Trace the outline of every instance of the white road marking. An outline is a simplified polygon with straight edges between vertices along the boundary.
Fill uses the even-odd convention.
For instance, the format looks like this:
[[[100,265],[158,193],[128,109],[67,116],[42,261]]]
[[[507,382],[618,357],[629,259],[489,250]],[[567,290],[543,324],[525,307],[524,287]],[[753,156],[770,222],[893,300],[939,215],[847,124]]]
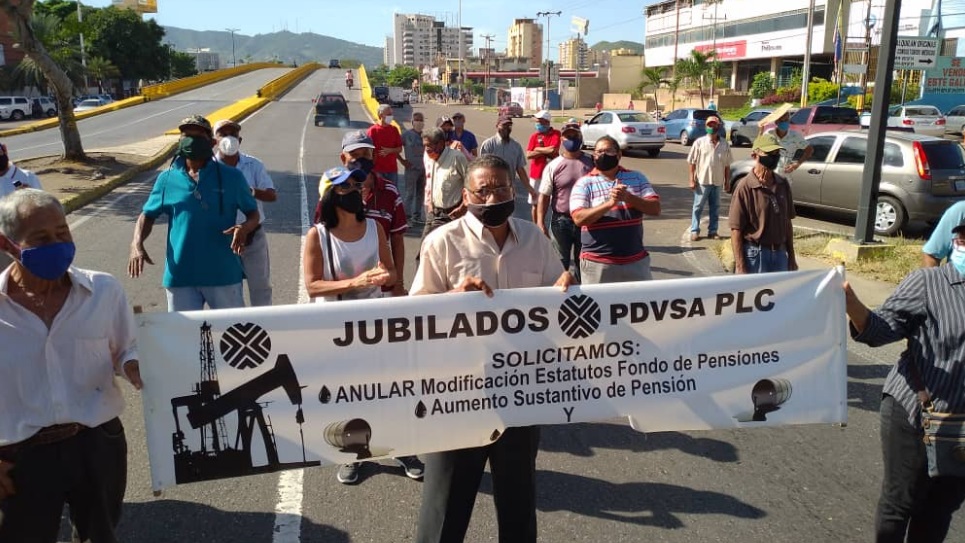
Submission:
[[[299,150],[298,165],[298,170],[300,185],[300,205],[302,234],[300,248],[300,265],[298,271],[298,276],[299,291],[297,303],[309,303],[310,300],[308,294],[302,271],[304,263],[302,261],[304,251],[306,235],[311,225],[308,207],[306,176],[304,162],[306,137],[309,122],[312,118],[313,112],[312,108],[310,108],[304,124]]]
[[[302,494],[304,471],[303,469],[280,472],[278,487],[278,502],[275,508],[275,520],[272,539],[273,543],[298,543],[300,539],[300,531],[302,519]]]

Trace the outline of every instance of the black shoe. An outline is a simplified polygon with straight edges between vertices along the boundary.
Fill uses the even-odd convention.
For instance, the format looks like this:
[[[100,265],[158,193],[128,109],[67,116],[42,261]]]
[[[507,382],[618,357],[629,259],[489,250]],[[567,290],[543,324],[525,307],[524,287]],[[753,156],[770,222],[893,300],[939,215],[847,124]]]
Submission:
[[[415,456],[395,457],[394,459],[403,469],[407,477],[416,480],[420,480],[423,478],[424,470],[424,464]]]
[[[357,462],[353,463],[341,465],[338,469],[336,479],[343,484],[355,484],[358,480],[361,463]]]

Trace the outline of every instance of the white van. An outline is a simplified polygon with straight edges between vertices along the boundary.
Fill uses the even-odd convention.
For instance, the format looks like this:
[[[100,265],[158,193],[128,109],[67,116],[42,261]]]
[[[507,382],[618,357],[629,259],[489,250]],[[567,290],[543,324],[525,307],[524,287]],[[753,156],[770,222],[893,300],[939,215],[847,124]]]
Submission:
[[[402,87],[388,87],[388,98],[387,102],[394,107],[402,107],[408,103],[408,95]]]
[[[5,120],[11,120],[19,121],[29,116],[32,111],[31,103],[28,98],[20,96],[0,96],[0,119]]]

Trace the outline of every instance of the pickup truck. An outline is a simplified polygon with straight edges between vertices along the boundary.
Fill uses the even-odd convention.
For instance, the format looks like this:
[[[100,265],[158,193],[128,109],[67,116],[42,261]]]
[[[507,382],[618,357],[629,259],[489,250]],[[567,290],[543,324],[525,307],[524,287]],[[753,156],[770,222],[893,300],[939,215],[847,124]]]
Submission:
[[[860,118],[856,109],[845,107],[823,106],[808,106],[799,109],[790,116],[790,128],[799,132],[804,136],[824,132],[854,129],[860,129]],[[772,122],[762,127],[762,132],[775,126]]]

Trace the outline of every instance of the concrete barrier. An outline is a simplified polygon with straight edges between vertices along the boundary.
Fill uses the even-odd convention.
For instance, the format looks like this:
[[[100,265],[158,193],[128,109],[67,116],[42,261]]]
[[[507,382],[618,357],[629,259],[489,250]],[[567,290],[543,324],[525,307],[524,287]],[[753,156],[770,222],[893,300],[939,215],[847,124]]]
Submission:
[[[115,111],[143,103],[147,101],[143,96],[138,96],[114,102],[91,110],[75,113],[75,120],[81,120],[105,113]],[[43,130],[59,126],[60,121],[59,117],[54,117],[24,125],[8,130],[0,131],[0,137],[6,137]]]
[[[322,67],[320,64],[312,62],[301,66],[273,80],[260,88],[257,95],[270,100],[275,100],[281,96],[312,73]]]
[[[246,73],[260,69],[275,68],[286,68],[287,66],[275,63],[262,63],[246,64],[230,68],[205,73],[190,77],[143,87],[141,91],[142,96],[150,100],[165,98],[169,96],[191,90]]]

